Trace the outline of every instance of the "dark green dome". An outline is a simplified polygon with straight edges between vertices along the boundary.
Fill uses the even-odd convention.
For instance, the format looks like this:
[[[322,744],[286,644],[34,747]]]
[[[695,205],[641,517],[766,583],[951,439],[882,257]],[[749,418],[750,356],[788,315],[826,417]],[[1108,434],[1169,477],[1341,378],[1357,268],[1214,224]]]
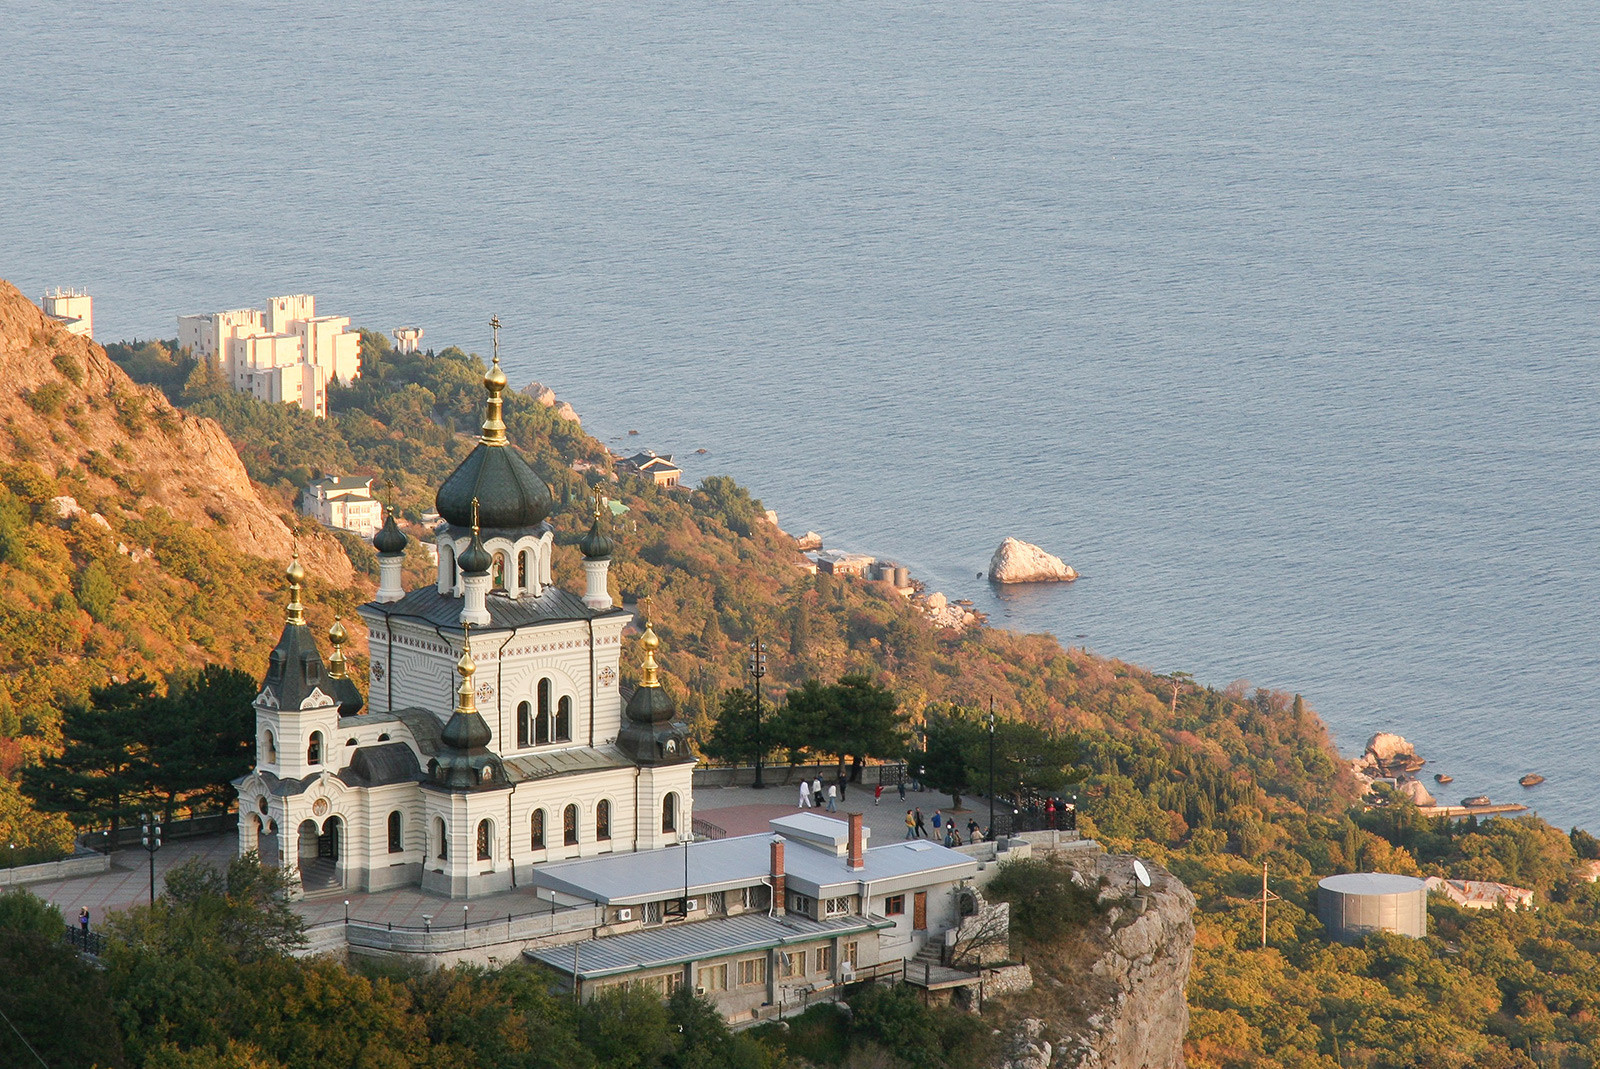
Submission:
[[[673,720],[676,712],[674,703],[664,687],[656,686],[638,686],[626,705],[626,715],[628,720],[636,724],[645,725],[665,724]]]
[[[553,503],[548,487],[512,446],[488,444],[480,442],[441,486],[436,497],[436,507],[441,517],[455,527],[466,528],[474,525],[472,501],[478,499],[478,525],[488,529],[515,529],[536,527],[550,515]]]
[[[579,542],[579,548],[586,559],[595,560],[609,559],[613,555],[614,545],[612,539],[601,531],[599,514],[597,514],[588,532]]]
[[[493,563],[491,557],[481,542],[478,534],[475,530],[468,547],[460,555],[457,562],[463,575],[486,575]]]
[[[408,542],[407,536],[400,530],[395,522],[393,512],[390,511],[384,524],[374,537],[372,544],[378,553],[388,555],[397,555],[403,553]]]

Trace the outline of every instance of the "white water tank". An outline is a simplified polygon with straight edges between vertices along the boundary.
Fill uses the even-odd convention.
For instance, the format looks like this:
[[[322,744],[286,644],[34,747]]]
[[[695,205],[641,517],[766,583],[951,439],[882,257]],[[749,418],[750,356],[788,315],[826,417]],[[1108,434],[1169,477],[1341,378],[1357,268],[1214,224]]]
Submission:
[[[1414,938],[1422,938],[1426,933],[1426,907],[1427,885],[1423,879],[1403,875],[1367,872],[1335,875],[1319,881],[1318,913],[1331,938],[1343,942],[1353,942],[1375,931],[1387,931]]]

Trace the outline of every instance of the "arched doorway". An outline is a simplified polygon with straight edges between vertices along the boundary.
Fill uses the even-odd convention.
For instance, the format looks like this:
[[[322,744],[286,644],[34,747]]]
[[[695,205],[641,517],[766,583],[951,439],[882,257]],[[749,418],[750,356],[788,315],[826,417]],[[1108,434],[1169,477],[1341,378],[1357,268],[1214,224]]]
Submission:
[[[269,818],[259,840],[259,855],[263,866],[276,869],[280,867],[282,860],[280,839],[275,821]]]
[[[315,821],[307,819],[299,825],[297,839],[297,854],[299,873],[303,891],[308,894],[341,887],[340,855],[342,847],[342,820],[337,816],[330,816],[319,828]]]

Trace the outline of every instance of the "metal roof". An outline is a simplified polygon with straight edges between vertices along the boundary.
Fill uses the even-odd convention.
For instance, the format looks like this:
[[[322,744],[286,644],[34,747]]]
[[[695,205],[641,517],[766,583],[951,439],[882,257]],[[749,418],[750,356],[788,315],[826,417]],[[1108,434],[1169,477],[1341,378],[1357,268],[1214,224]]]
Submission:
[[[586,980],[763,950],[798,943],[868,932],[892,926],[892,922],[880,918],[852,917],[818,921],[796,916],[772,917],[761,912],[720,919],[647,929],[564,946],[524,951],[527,956],[570,976],[576,959],[578,977]]]
[[[399,741],[359,747],[352,753],[349,764],[336,775],[347,785],[369,787],[418,781],[423,777],[415,754],[408,744]]]
[[[634,767],[633,763],[616,746],[586,747],[580,746],[541,753],[502,759],[511,782],[538,780],[602,770]]]
[[[433,712],[415,707],[408,707],[384,713],[371,713],[340,719],[340,729],[349,730],[376,723],[392,722],[401,724],[408,729],[419,751],[425,756],[437,755],[444,723]]]
[[[1376,895],[1399,894],[1421,891],[1427,887],[1426,881],[1420,878],[1394,874],[1368,872],[1342,874],[1326,877],[1319,882],[1319,887],[1335,893]]]
[[[546,585],[539,597],[525,596],[512,598],[499,594],[490,594],[485,601],[492,622],[480,628],[479,632],[554,622],[593,619],[623,611],[618,609],[599,611],[588,608],[579,597],[553,585]],[[459,628],[464,599],[448,595],[441,595],[433,584],[409,592],[396,602],[385,604],[371,602],[363,607],[377,615],[415,618],[440,627]]]
[[[769,876],[771,834],[758,834],[692,843],[688,848],[686,879],[684,846],[571,860],[536,866],[531,879],[534,885],[606,904],[642,903],[688,893],[695,894],[754,885]],[[860,883],[939,873],[942,882],[975,876],[978,863],[966,854],[928,842],[904,842],[865,851],[863,869],[849,870],[845,858],[789,839],[784,868],[793,889],[813,895],[844,891]]]

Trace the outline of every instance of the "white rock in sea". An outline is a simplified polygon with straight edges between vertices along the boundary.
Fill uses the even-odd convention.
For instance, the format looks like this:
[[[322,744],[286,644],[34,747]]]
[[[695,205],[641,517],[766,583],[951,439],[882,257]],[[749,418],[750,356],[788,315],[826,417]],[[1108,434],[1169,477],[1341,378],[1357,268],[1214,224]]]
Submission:
[[[558,418],[577,423],[581,422],[577,412],[569,402],[560,402],[555,408],[555,414]]]
[[[1436,800],[1420,781],[1413,779],[1402,782],[1398,788],[1399,792],[1410,799],[1414,804],[1420,807],[1436,805]]]
[[[1037,582],[1069,582],[1078,577],[1074,569],[1039,547],[1007,536],[992,556],[989,571],[990,581],[1003,584]]]
[[[530,383],[522,389],[521,393],[531,398],[537,403],[546,407],[554,407],[557,401],[556,395],[552,388],[535,381]]]
[[[1403,737],[1389,732],[1377,732],[1369,739],[1365,751],[1378,761],[1389,761],[1400,755],[1414,753],[1413,746]]]

